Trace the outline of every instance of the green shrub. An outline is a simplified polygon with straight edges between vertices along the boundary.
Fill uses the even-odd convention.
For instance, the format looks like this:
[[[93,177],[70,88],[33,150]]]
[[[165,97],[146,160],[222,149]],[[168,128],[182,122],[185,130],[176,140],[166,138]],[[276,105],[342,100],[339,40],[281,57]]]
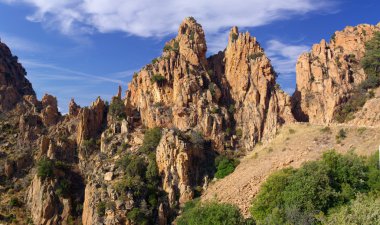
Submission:
[[[194,37],[195,33],[194,31],[191,31],[189,38],[191,41],[194,41]]]
[[[142,146],[139,149],[140,152],[147,153],[154,151],[158,145],[161,139],[162,134],[161,132],[161,128],[157,127],[150,129],[145,132]]]
[[[341,128],[336,136],[336,140],[340,141],[338,140],[344,140],[347,136],[346,132],[342,127],[342,130]]]
[[[126,118],[125,110],[125,106],[123,101],[119,98],[113,98],[113,99],[109,107],[109,113],[114,117],[118,119],[121,119]]]
[[[179,42],[178,41],[174,41],[173,46],[173,51],[178,52],[179,50]]]
[[[254,60],[258,58],[260,58],[265,54],[262,52],[258,52],[256,53],[251,54],[248,56],[248,60]]]
[[[37,167],[37,173],[38,177],[43,178],[41,179],[53,178],[54,174],[54,162],[51,160],[47,158],[43,158],[38,162]]]
[[[290,128],[289,130],[289,134],[294,134],[296,131],[294,129]]]
[[[231,35],[231,41],[234,42],[238,39],[238,34],[234,33]]]
[[[208,87],[210,92],[212,96],[215,96],[216,92],[215,91],[215,87],[216,85],[215,84],[211,82]]]
[[[62,196],[65,197],[70,195],[71,181],[67,179],[63,179],[59,181],[57,186],[55,190],[55,192],[58,196]]]
[[[323,128],[320,130],[322,133],[331,133],[331,128],[327,126]]]
[[[247,224],[246,222],[240,213],[237,207],[229,204],[223,203],[216,203],[214,202],[202,204],[195,202],[186,205],[182,214],[177,220],[177,225],[240,225]]]
[[[152,76],[151,79],[152,82],[155,83],[161,84],[166,81],[166,78],[160,74],[156,74]]]
[[[237,128],[235,133],[237,137],[241,138],[243,134],[242,129],[238,128],[238,130]]]
[[[129,213],[128,211],[127,218],[130,220],[134,223],[137,224],[141,225],[145,225],[149,224],[149,222],[144,213],[142,213],[140,209],[136,208],[133,208]]]
[[[328,217],[324,224],[328,225],[347,224],[353,224],[351,225],[358,224],[380,224],[380,197],[360,195],[349,204],[342,207],[334,210]]]
[[[232,173],[235,169],[239,163],[239,161],[235,159],[230,159],[225,156],[221,155],[219,155],[219,156],[215,158],[215,166],[217,170],[216,171],[215,176],[216,178],[221,179]]]
[[[171,45],[167,44],[166,44],[163,49],[163,51],[166,51],[164,52],[169,51],[173,50],[173,47]]]
[[[232,116],[234,114],[236,110],[234,105],[232,103],[230,106],[229,104],[228,111]]]
[[[106,203],[104,202],[99,202],[97,205],[97,213],[99,217],[101,217],[105,216],[106,207]]]
[[[19,200],[18,198],[14,197],[12,197],[9,202],[8,205],[13,208],[14,207],[18,207],[22,206],[22,204]]]
[[[377,80],[377,84],[376,88],[379,84],[380,74],[380,32],[376,32],[371,40],[366,43],[366,49],[365,54],[361,62],[362,66],[364,69],[368,77],[374,79],[372,80]]]
[[[378,192],[380,192],[380,170],[379,153],[377,150],[376,153],[369,157],[368,160],[369,171],[368,174],[368,187],[369,185],[370,190]]]
[[[317,216],[320,214],[326,214],[331,208],[346,204],[358,193],[362,192],[366,192],[370,190],[368,183],[368,165],[364,159],[351,153],[343,156],[332,151],[324,153],[322,160],[306,163],[299,169],[285,169],[270,176],[262,186],[260,192],[253,201],[251,213],[258,224],[265,224],[269,221],[275,224],[318,224]]]
[[[151,62],[152,64],[156,64],[158,62],[158,58],[154,58]]]

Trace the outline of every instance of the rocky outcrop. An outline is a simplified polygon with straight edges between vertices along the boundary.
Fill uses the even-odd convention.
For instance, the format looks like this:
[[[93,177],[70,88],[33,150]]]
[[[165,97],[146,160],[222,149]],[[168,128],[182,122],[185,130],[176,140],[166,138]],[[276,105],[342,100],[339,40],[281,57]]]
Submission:
[[[143,124],[149,127],[159,126],[164,127],[175,127],[183,131],[190,129],[200,130],[206,137],[212,140],[216,149],[236,148],[236,142],[240,141],[246,149],[250,149],[264,137],[274,136],[278,127],[286,121],[290,122],[294,120],[291,114],[290,99],[287,95],[276,87],[276,75],[268,59],[254,37],[250,37],[249,33],[239,35],[236,27],[232,29],[228,46],[224,52],[212,57],[207,61],[204,56],[207,49],[202,28],[193,18],[187,18],[180,26],[177,37],[167,43],[162,56],[154,60],[135,75],[129,87],[125,101],[127,108],[134,109],[140,114]],[[231,135],[235,129],[238,135]]]
[[[371,39],[375,31],[380,31],[380,25],[374,26],[365,24],[354,27],[347,27],[342,31],[337,31],[332,37],[329,43],[324,40],[313,46],[311,52],[302,54],[299,58],[296,67],[296,77],[297,87],[293,97],[294,105],[294,113],[298,120],[314,123],[329,123],[333,121],[337,107],[348,99],[352,90],[360,83],[366,79],[366,75],[360,65],[360,62],[365,52],[365,43]]]
[[[27,201],[28,207],[32,208],[31,212],[31,216],[35,224],[49,225],[60,224],[62,218],[60,217],[59,210],[60,203],[58,198],[54,192],[54,182],[44,181],[36,176],[35,176],[30,186],[27,196]]]
[[[73,100],[75,99],[71,99],[70,103],[69,104],[69,116],[75,116],[73,117],[77,116],[80,110],[80,106],[76,104],[77,103]]]
[[[106,115],[105,116],[106,111],[106,107],[104,101],[99,98],[89,107],[81,108],[79,112],[78,116],[80,119],[77,130],[77,138],[76,138],[78,146],[81,146],[83,140],[89,140],[96,137],[100,135],[102,127],[103,127],[105,121]]]
[[[211,75],[207,73],[207,63],[205,53],[207,49],[203,31],[200,25],[192,18],[187,18],[180,26],[177,37],[166,44],[164,51],[161,57],[154,60],[137,74],[129,85],[125,101],[127,108],[133,108],[137,110],[141,117],[142,122],[145,126],[150,127],[160,126],[163,127],[176,127],[181,130],[194,129],[200,130],[204,135],[213,139],[216,146],[221,147],[224,139],[223,131],[224,125],[229,123],[227,110],[216,103],[218,99],[213,96],[212,92],[218,92],[218,87],[214,86]],[[214,91],[209,90],[212,85]]]
[[[41,102],[42,104],[43,109],[41,111],[41,117],[43,122],[46,126],[50,126],[55,124],[57,123],[59,118],[60,118],[60,114],[58,111],[57,99],[53,96],[46,94],[43,97]]]
[[[256,40],[256,38],[251,36],[248,32],[243,34],[238,32],[238,27],[233,27],[230,32],[228,46],[224,52],[210,58],[211,67],[218,79],[218,84],[222,87],[223,101],[228,107],[235,120],[235,129],[240,137],[242,146],[246,149],[251,149],[256,143],[264,138],[269,138],[274,136],[277,130],[283,123],[294,121],[291,111],[291,106],[290,97],[282,91],[276,83],[276,74],[271,65],[270,61],[265,55],[264,51]]]
[[[6,111],[12,109],[18,102],[22,101],[23,97],[27,95],[31,95],[35,96],[35,93],[30,82],[26,78],[26,71],[18,61],[17,56],[13,56],[9,48],[4,44],[0,42],[0,111]]]
[[[186,134],[194,138],[186,139],[186,135],[182,135],[174,130],[165,130],[156,151],[156,161],[158,166],[158,170],[162,178],[163,189],[168,195],[169,203],[172,208],[179,204],[182,204],[194,198],[194,189],[202,182],[204,177],[207,173],[207,163],[212,165],[212,160],[208,161],[207,155],[209,154],[204,147],[204,143],[200,137],[196,137],[196,133]]]
[[[376,88],[378,89],[374,90],[374,95],[372,99],[367,100],[363,107],[359,111],[355,113],[352,120],[347,123],[357,126],[364,126],[362,127],[371,126],[380,126],[380,88]]]

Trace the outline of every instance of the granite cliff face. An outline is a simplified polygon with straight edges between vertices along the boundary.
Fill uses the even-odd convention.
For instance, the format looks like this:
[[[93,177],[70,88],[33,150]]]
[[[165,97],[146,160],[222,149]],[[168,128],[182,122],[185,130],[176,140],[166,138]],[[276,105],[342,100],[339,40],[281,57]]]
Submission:
[[[235,27],[230,30],[228,45],[225,51],[209,59],[212,70],[215,71],[216,81],[221,88],[222,92],[222,101],[228,108],[233,121],[235,132],[239,136],[241,147],[249,150],[259,141],[273,137],[280,126],[286,122],[293,122],[294,119],[291,113],[291,106],[290,97],[280,89],[276,82],[276,74],[269,60],[260,46],[255,37],[250,36],[248,32],[244,34],[238,32],[238,28]]]
[[[213,56],[206,60],[205,54],[207,49],[202,28],[194,19],[188,18],[181,25],[176,38],[168,42],[161,57],[155,59],[148,65],[136,74],[129,86],[125,102],[129,108],[133,108],[140,114],[143,124],[149,127],[161,126],[175,127],[183,131],[194,129],[198,130],[213,141],[214,147],[222,151],[226,149],[235,149],[240,145],[249,150],[260,140],[273,136],[280,125],[294,120],[291,113],[290,98],[278,88],[275,81],[276,75],[268,59],[256,39],[248,34],[239,34],[236,27],[231,30],[228,46],[225,51]]]
[[[346,101],[355,87],[368,77],[359,63],[365,54],[365,43],[371,39],[376,31],[380,31],[380,24],[375,26],[364,24],[354,27],[347,27],[342,31],[336,31],[329,43],[323,40],[318,44],[313,45],[311,52],[302,54],[299,58],[296,67],[297,87],[293,96],[294,106],[294,113],[297,119],[303,121],[308,121],[312,123],[329,123],[333,121],[338,106]]]
[[[23,97],[28,95],[35,96],[35,93],[30,82],[26,78],[26,71],[18,61],[17,56],[13,56],[9,48],[5,44],[0,42],[0,111],[11,110],[18,102],[22,101]]]

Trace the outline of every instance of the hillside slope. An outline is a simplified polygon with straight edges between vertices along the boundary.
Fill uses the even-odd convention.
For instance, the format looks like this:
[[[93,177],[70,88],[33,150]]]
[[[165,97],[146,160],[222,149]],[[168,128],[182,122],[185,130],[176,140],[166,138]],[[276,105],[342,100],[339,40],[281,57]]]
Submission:
[[[332,124],[328,127],[320,125],[311,125],[307,123],[298,123],[289,125],[283,126],[277,136],[271,142],[256,146],[254,150],[248,155],[242,159],[240,164],[233,173],[223,179],[211,183],[208,188],[202,196],[202,200],[211,200],[215,199],[221,202],[236,204],[241,210],[244,216],[249,217],[249,209],[252,200],[258,192],[261,185],[270,174],[283,168],[291,166],[297,168],[303,163],[307,161],[315,160],[321,157],[323,152],[330,149],[334,149],[342,153],[352,150],[361,155],[368,155],[374,152],[378,147],[380,143],[380,127],[363,127],[352,125],[340,125]],[[345,130],[347,137],[338,142],[336,136],[341,129]]]

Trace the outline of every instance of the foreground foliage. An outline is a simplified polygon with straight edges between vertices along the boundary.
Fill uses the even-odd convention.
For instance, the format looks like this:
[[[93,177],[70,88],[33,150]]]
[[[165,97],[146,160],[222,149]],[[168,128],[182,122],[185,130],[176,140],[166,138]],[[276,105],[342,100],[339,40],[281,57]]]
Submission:
[[[215,176],[216,178],[221,179],[232,173],[235,169],[239,163],[240,162],[236,159],[230,159],[225,156],[221,155],[215,158],[215,166],[217,170],[215,174]]]
[[[349,204],[341,207],[336,210],[330,214],[324,224],[329,225],[345,224],[348,225],[364,224],[371,225],[379,224],[380,220],[380,197],[372,196],[359,195],[358,197]]]
[[[297,169],[288,168],[280,171],[269,177],[254,200],[251,210],[251,214],[258,224],[318,224],[323,216],[328,214],[331,209],[345,205],[355,198],[358,193],[366,193],[379,191],[380,183],[380,172],[377,167],[376,154],[367,160],[352,153],[345,155],[340,155],[333,151],[329,151],[323,155],[322,160],[305,163],[301,168]]]
[[[237,207],[229,204],[212,202],[206,203],[201,203],[196,201],[194,202],[190,202],[185,205],[184,211],[182,215],[177,219],[177,225],[234,225],[238,225],[251,224],[250,221],[246,221],[242,216],[239,211]]]

